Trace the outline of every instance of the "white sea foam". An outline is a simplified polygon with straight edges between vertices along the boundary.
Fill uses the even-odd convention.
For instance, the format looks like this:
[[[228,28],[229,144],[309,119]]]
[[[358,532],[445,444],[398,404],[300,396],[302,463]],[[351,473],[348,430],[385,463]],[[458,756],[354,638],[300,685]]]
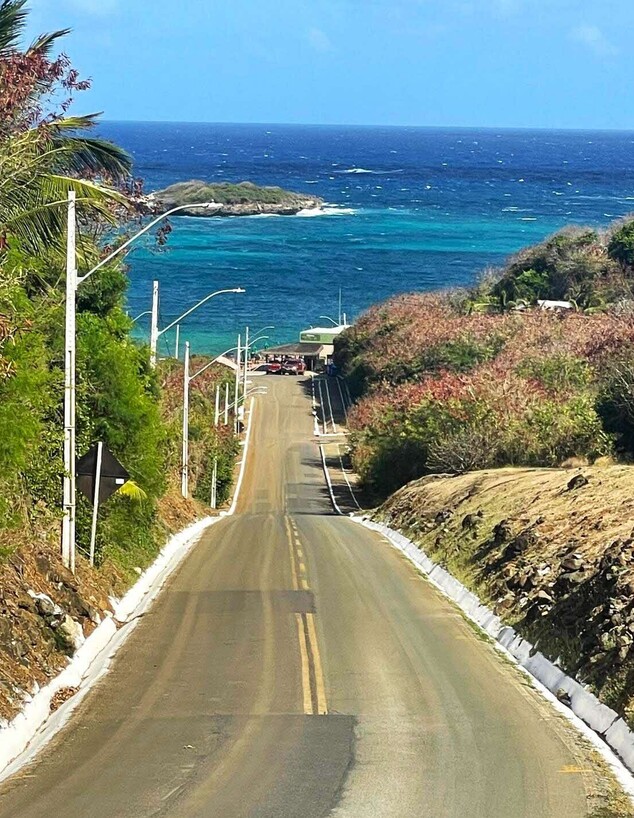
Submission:
[[[385,170],[375,170],[363,168],[354,167],[352,168],[336,172],[340,173],[345,174],[360,174],[383,175],[389,175],[399,173],[404,173],[403,169]]]
[[[320,208],[312,208],[299,211],[296,215],[298,217],[309,218],[307,217],[328,216],[355,215],[357,211],[355,209],[351,208],[340,207],[332,205],[326,205]]]

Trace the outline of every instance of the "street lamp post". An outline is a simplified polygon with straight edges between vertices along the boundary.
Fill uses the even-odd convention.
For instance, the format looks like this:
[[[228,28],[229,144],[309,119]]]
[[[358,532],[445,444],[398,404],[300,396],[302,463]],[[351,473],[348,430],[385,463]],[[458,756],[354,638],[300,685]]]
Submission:
[[[238,414],[241,374],[241,335],[238,335],[237,351],[236,356],[235,390],[235,396],[234,401],[235,405],[234,420],[234,431],[237,435],[239,431],[239,418]]]
[[[326,315],[322,315],[318,317],[321,319],[325,319],[329,321],[336,327],[340,325],[340,322],[339,324],[331,317]]]
[[[158,281],[154,281],[153,288],[152,323],[150,342],[150,360],[152,368],[156,367],[158,339],[165,333],[174,327],[179,325],[183,320],[200,307],[216,296],[228,293],[244,293],[246,289],[239,287],[215,291],[207,295],[165,327],[159,330],[158,324],[159,285]]]
[[[220,400],[221,398],[219,385],[216,389],[216,401],[214,417],[214,425],[218,426],[221,417],[224,417],[223,425],[228,425],[228,414],[230,406],[229,395],[229,383],[226,381],[225,388],[224,406],[221,412]],[[200,374],[210,366],[218,361],[226,355],[239,349],[237,346],[225,350],[209,362],[190,379]],[[268,339],[269,336],[259,334],[249,342],[248,349],[260,340]],[[269,329],[276,329],[272,326],[268,326],[262,328],[259,332]],[[231,406],[235,406],[239,401],[235,401]]]
[[[181,484],[182,496],[188,498],[189,455],[188,439],[189,437],[189,386],[191,379],[189,375],[190,351],[190,345],[187,341],[185,344],[184,365],[183,423],[182,436],[182,467]]]
[[[243,392],[244,400],[246,400],[247,385],[248,375],[248,364],[249,346],[250,348],[249,339],[249,328],[247,325],[245,332],[244,360],[243,385]]]
[[[75,569],[76,476],[75,471],[75,398],[76,308],[77,272],[76,261],[76,191],[68,191],[68,215],[66,281],[65,350],[64,358],[65,374],[64,403],[64,463],[63,496],[62,553],[63,564],[74,573]]]
[[[259,340],[267,338],[269,337],[261,334],[265,331],[275,329],[273,325],[269,325],[261,328],[255,335],[251,341],[249,341],[249,326],[246,327],[244,354],[243,400],[246,400],[248,372],[248,361],[251,347]]]
[[[183,414],[182,437],[182,469],[181,488],[183,497],[187,499],[189,492],[188,488],[189,480],[189,448],[188,444],[189,434],[189,387],[192,381],[202,374],[223,356],[217,356],[198,369],[194,374],[190,375],[190,342],[185,342],[183,393]],[[218,384],[216,390],[214,424],[218,426],[219,412],[219,402],[220,396]],[[227,396],[225,412],[228,413],[229,403]]]
[[[116,257],[125,251],[136,239],[145,234],[164,219],[177,212],[195,207],[205,209],[216,209],[221,206],[213,202],[190,205],[182,205],[171,209],[153,220],[81,277],[77,273],[76,242],[76,191],[68,191],[68,198],[65,325],[64,376],[64,459],[62,541],[61,547],[63,564],[74,573],[76,554],[76,474],[75,470],[76,450],[75,384],[76,378],[76,295],[78,286]]]

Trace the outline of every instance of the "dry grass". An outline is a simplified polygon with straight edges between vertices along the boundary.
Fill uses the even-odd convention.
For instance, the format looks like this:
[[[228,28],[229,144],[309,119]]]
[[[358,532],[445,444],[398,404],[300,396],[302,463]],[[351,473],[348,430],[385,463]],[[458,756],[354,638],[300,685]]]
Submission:
[[[376,512],[377,517],[405,532],[430,555],[481,596],[509,624],[513,625],[551,658],[594,690],[603,700],[634,724],[634,469],[628,466],[601,465],[572,469],[500,469],[475,472],[455,477],[438,475],[425,477],[400,490]],[[563,564],[572,558],[580,564],[578,570]]]

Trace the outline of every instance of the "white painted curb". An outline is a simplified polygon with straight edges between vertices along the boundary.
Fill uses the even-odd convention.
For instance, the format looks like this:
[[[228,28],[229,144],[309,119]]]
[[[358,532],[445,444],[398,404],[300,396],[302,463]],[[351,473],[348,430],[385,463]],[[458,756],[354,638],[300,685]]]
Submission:
[[[441,593],[455,603],[471,621],[494,640],[494,645],[524,671],[538,691],[581,732],[589,739],[611,768],[621,786],[634,803],[634,734],[618,714],[602,703],[578,682],[567,675],[510,627],[503,624],[500,618],[445,569],[436,563],[412,541],[399,532],[361,516],[350,514],[348,518],[370,530],[380,534],[411,561],[432,583]],[[322,464],[333,507],[338,514],[344,516],[336,502],[323,450],[320,445]],[[556,696],[562,688],[570,698],[570,707],[563,704]]]
[[[470,620],[493,639],[497,647],[527,673],[536,688],[589,739],[609,764],[624,790],[634,799],[634,734],[618,714],[602,703],[578,682],[566,674],[512,628],[506,625],[473,593],[405,536],[383,524],[375,523],[364,517],[349,515],[352,521],[382,535],[403,554],[448,598],[456,604]],[[556,696],[563,689],[570,698],[570,707],[563,704]]]
[[[173,536],[163,548],[154,562],[115,607],[114,617],[104,619],[76,652],[66,668],[45,687],[38,691],[26,706],[0,734],[0,781],[14,773],[57,733],[94,683],[107,670],[116,651],[134,628],[139,617],[149,606],[171,574],[209,526],[219,518],[206,518],[195,523]],[[50,710],[51,702],[59,691],[68,687],[79,688],[78,692],[51,716]],[[117,627],[117,622],[125,625],[120,631]]]
[[[7,727],[0,731],[0,781],[14,774],[37,754],[64,725],[90,689],[108,670],[118,650],[139,622],[142,614],[148,609],[171,575],[209,527],[235,511],[246,465],[255,402],[252,400],[246,438],[242,453],[242,462],[231,508],[222,516],[208,517],[194,523],[172,537],[135,584],[115,606],[113,617],[102,621],[76,652],[66,668],[45,687],[39,690]],[[67,687],[79,688],[77,692],[54,713],[50,712],[51,703],[58,692]]]

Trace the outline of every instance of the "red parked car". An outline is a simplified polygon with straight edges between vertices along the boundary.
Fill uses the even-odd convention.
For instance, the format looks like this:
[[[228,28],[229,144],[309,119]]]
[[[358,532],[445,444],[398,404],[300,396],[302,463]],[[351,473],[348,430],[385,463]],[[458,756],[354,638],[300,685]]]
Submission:
[[[266,374],[280,374],[282,366],[281,362],[276,361],[272,361],[267,364]]]
[[[295,375],[295,376],[304,374],[306,368],[304,362],[299,359],[288,359],[282,363],[280,374],[285,375]]]

